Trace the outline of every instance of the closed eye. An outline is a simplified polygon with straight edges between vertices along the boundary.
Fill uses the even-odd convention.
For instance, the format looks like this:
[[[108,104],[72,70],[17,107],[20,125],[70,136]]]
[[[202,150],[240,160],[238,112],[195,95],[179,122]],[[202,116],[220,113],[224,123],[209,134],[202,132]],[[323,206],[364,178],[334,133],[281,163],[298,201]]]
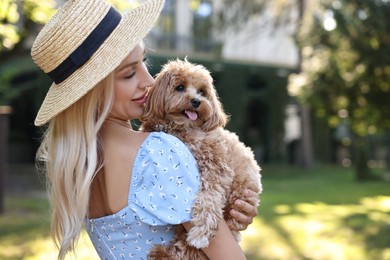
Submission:
[[[175,89],[176,91],[181,92],[185,91],[185,86],[183,85],[178,85]]]
[[[135,76],[136,72],[132,72],[131,74],[127,75],[123,78],[128,79],[129,79]]]

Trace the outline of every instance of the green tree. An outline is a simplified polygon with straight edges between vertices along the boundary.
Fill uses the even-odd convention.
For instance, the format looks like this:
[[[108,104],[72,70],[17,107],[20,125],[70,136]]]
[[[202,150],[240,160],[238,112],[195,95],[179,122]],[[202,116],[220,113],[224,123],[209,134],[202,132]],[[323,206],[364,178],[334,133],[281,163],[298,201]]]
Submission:
[[[337,115],[342,111],[347,112],[349,125],[355,137],[355,156],[356,176],[359,181],[372,177],[366,163],[367,157],[364,139],[367,135],[382,133],[390,130],[390,111],[389,107],[390,93],[390,25],[388,18],[390,11],[390,3],[386,0],[322,0],[308,12],[297,36],[297,41],[302,52],[302,73],[294,78],[299,80],[301,86],[299,94],[302,101],[309,104],[317,116],[326,119],[331,127],[335,127],[342,119]]]
[[[42,24],[48,21],[55,11],[55,0],[25,0],[21,1],[15,0],[0,0],[0,73],[0,105],[5,105],[10,103],[13,99],[18,97],[22,91],[23,91],[32,87],[26,85],[20,86],[11,86],[10,81],[23,70],[24,63],[21,68],[20,65],[10,64],[9,61],[26,54],[26,51],[30,48],[26,46],[31,33],[33,33],[38,24]]]
[[[56,4],[54,0],[0,0],[0,56],[3,62],[5,57],[9,57],[13,52],[18,51],[23,48],[25,48],[25,42],[33,31],[35,25],[46,23],[54,13]]]
[[[25,44],[29,37],[30,32],[32,32],[36,24],[44,23],[54,14],[55,0],[0,0],[0,128],[1,129],[0,142],[0,213],[3,213],[4,207],[3,199],[4,195],[4,177],[6,174],[7,151],[9,120],[9,109],[1,106],[4,105],[9,105],[12,100],[19,96],[22,92],[31,87],[26,85],[18,86],[11,86],[10,82],[14,76],[23,71],[23,67],[8,64],[10,60],[21,55],[28,48]]]

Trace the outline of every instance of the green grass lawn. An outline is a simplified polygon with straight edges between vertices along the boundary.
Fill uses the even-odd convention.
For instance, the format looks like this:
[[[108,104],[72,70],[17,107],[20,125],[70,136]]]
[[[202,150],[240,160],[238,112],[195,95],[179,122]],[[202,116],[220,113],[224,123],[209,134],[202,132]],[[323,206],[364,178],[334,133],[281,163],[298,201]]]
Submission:
[[[261,205],[259,209],[259,215],[252,226],[245,231],[243,235],[242,245],[249,259],[348,259],[354,260],[365,259],[390,259],[390,182],[373,182],[359,183],[354,180],[353,169],[325,166],[307,170],[285,166],[277,167],[263,167],[263,193],[261,197]]]
[[[270,259],[332,259],[339,260],[349,259],[353,260],[366,259],[390,259],[390,182],[373,182],[359,183],[354,180],[352,169],[327,166],[318,167],[308,170],[285,166],[265,166],[262,171],[263,192],[258,216],[247,230],[243,232],[241,244],[249,260]],[[44,199],[34,199],[16,195],[6,197],[6,211],[0,218],[0,259],[55,259],[56,252],[49,236],[49,210],[48,202]],[[97,259],[97,255],[84,232],[81,237],[77,251],[77,256],[68,259]]]
[[[49,234],[50,224],[50,217],[49,204],[46,199],[29,198],[25,195],[7,196],[5,202],[6,212],[0,218],[0,260],[15,260],[20,259],[37,260],[56,259],[57,252],[51,239]],[[89,240],[87,235],[84,231],[80,238],[79,245],[77,249],[77,256],[69,257],[69,259],[99,259]]]

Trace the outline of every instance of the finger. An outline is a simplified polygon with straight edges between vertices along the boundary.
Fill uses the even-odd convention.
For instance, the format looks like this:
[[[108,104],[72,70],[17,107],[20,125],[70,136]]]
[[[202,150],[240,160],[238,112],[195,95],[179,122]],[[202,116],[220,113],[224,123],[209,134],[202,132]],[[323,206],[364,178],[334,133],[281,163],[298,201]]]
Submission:
[[[243,195],[244,193],[244,197],[240,199],[244,200],[248,202],[252,205],[257,207],[259,204],[259,194],[249,189],[245,189]]]
[[[242,213],[236,210],[232,209],[229,213],[238,223],[238,224],[239,225],[230,227],[233,230],[237,231],[241,231],[245,230],[248,226],[248,225],[252,223],[252,217],[249,217]]]
[[[248,198],[244,198],[242,201],[246,202],[246,203],[251,205],[251,206],[256,208],[258,207],[260,202],[259,197],[246,197]]]
[[[257,207],[257,203],[258,199],[254,199],[252,202],[248,202],[243,200],[237,199],[234,203],[237,208],[238,211],[243,214],[251,218],[255,217],[258,213]]]
[[[257,193],[254,191],[250,189],[245,189],[244,192],[244,196],[249,197],[258,197],[258,193]]]

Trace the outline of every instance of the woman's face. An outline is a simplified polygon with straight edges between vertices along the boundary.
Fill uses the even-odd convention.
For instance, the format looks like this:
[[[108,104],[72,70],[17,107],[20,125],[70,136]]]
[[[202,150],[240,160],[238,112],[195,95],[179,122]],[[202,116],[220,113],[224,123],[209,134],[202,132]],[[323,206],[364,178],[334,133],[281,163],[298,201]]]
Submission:
[[[141,117],[143,113],[143,107],[146,101],[147,88],[151,86],[154,82],[154,78],[150,75],[144,62],[144,48],[142,44],[138,44],[136,48],[130,53],[114,71],[114,100],[109,117],[127,121],[131,119],[135,119]]]

